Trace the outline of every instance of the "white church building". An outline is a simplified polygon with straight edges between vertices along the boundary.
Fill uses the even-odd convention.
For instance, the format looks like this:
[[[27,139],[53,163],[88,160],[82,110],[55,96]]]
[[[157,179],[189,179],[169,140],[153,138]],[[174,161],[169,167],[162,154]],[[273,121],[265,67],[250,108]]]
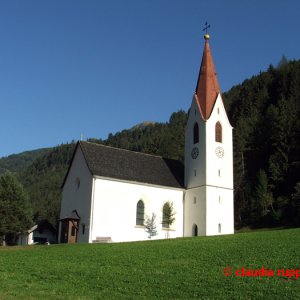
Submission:
[[[74,243],[113,242],[136,241],[149,239],[144,227],[145,220],[155,214],[157,235],[153,236],[154,239],[230,234],[234,234],[232,128],[226,114],[209,44],[209,35],[206,34],[203,55],[196,88],[189,112],[185,135],[185,158],[184,165],[178,161],[155,156],[82,141],[77,143],[63,186],[58,239],[59,243]],[[165,224],[164,207],[165,203],[172,204],[175,221],[169,226]]]

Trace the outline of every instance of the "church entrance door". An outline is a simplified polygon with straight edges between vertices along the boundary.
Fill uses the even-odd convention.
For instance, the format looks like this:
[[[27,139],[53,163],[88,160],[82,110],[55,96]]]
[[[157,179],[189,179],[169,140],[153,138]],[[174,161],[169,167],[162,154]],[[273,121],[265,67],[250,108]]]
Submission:
[[[78,224],[78,220],[74,220],[66,219],[61,221],[62,222],[61,229],[61,243],[75,243],[77,242]]]
[[[196,224],[194,224],[192,230],[192,236],[198,236],[198,228]]]

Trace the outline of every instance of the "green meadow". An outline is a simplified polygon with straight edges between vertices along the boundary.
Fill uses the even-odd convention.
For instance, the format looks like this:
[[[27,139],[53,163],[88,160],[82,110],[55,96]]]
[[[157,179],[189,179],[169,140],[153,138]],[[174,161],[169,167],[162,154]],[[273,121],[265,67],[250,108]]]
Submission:
[[[292,270],[300,269],[300,229],[279,230],[241,233],[228,236],[187,238],[168,240],[110,244],[89,244],[12,247],[0,247],[0,299],[161,299],[300,299],[300,275]]]

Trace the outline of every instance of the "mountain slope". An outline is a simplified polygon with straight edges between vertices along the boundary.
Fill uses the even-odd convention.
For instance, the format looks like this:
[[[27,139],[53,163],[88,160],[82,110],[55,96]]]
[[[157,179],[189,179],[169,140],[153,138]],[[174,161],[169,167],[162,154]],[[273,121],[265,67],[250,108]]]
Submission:
[[[281,65],[277,68],[270,66],[268,71],[255,76],[232,89],[224,95],[224,101],[227,106],[229,119],[234,127],[234,165],[235,199],[235,220],[241,225],[246,224],[269,225],[288,224],[293,225],[300,224],[300,212],[299,199],[295,199],[295,192],[297,195],[297,185],[300,181],[300,156],[299,152],[300,128],[300,61],[292,61]]]
[[[39,149],[30,151],[22,152],[23,153],[8,155],[10,156],[0,158],[0,175],[6,172],[7,171],[14,172],[18,172],[23,169],[27,167],[34,161],[38,158],[46,154],[51,151],[51,148],[46,148],[42,149]]]

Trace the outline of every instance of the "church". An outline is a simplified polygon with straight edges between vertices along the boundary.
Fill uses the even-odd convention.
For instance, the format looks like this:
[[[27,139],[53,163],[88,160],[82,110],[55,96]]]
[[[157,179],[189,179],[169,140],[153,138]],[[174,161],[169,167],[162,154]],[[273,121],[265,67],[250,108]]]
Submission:
[[[88,142],[78,141],[68,171],[63,182],[58,241],[60,243],[90,243],[137,241],[149,239],[145,227],[145,222],[155,213],[156,234],[152,239],[221,235],[234,233],[233,180],[233,165],[232,128],[226,113],[209,44],[210,36],[206,34],[203,54],[199,74],[188,117],[185,134],[185,154],[184,165],[178,161],[157,156],[125,150]],[[166,220],[166,205],[172,206],[173,221],[170,225]]]

